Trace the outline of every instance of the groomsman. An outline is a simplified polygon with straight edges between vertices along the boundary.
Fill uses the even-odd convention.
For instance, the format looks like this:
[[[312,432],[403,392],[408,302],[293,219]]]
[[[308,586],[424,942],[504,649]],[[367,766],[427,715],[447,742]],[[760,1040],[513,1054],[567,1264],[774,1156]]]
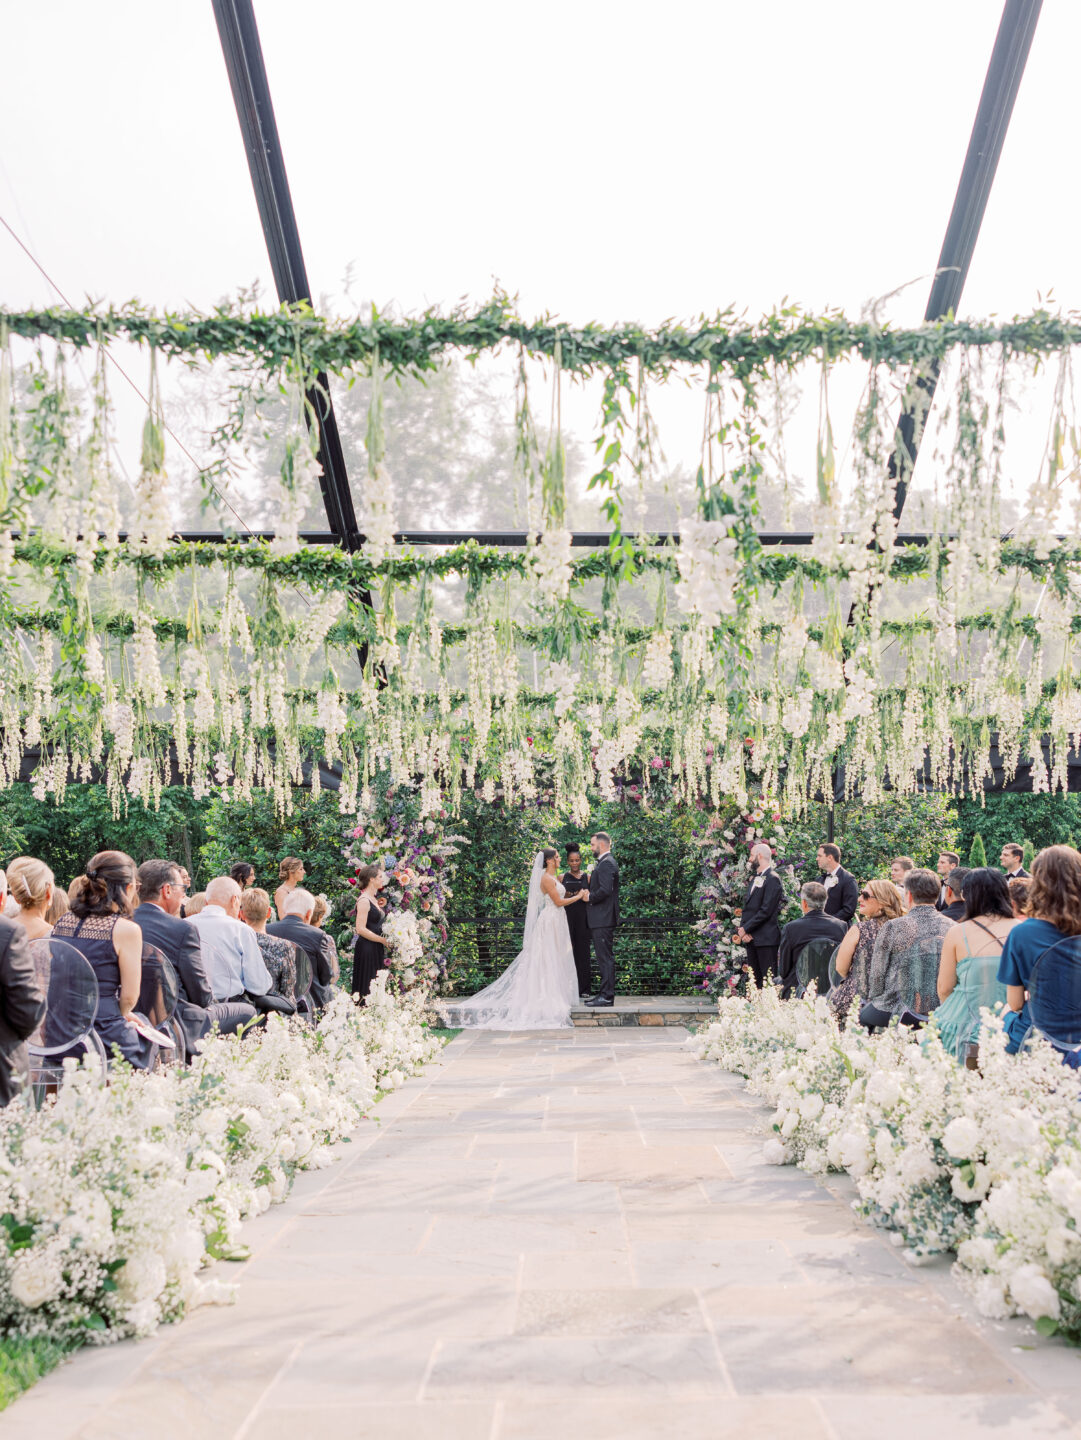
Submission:
[[[568,907],[563,911],[567,918],[578,981],[579,996],[583,1000],[588,999],[592,993],[591,984],[591,947],[588,909],[587,905],[581,903]],[[588,888],[588,877],[582,865],[580,847],[576,844],[571,844],[566,847],[568,870],[561,879],[568,897]]]
[[[1007,880],[1018,878],[1026,879],[1030,877],[1030,873],[1023,867],[1023,847],[1015,842],[1008,842],[1003,846],[1000,858],[1000,865],[1005,872]]]
[[[778,949],[782,938],[777,918],[784,902],[783,884],[773,866],[771,848],[763,842],[753,846],[750,857],[754,874],[747,889],[736,939],[746,946],[748,961],[759,989],[763,987],[767,973],[777,974]]]
[[[854,876],[841,867],[841,853],[838,847],[830,842],[819,845],[816,858],[819,869],[824,875],[824,884],[827,894],[824,913],[842,920],[847,925],[856,913],[859,900],[859,887]]]
[[[944,912],[948,903],[946,892],[946,881],[951,871],[960,865],[960,858],[955,852],[939,852],[937,864],[937,872],[940,878],[940,895],[935,908],[940,912]]]

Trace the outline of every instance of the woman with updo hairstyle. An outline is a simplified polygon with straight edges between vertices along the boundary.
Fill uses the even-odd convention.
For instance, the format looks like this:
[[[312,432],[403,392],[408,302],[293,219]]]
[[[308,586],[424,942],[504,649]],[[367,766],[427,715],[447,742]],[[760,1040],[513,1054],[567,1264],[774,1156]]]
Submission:
[[[287,856],[280,861],[279,868],[280,883],[274,894],[274,906],[278,919],[283,918],[285,898],[302,882],[306,873],[303,860],[297,857]]]
[[[53,900],[55,885],[53,873],[42,861],[32,857],[20,856],[11,861],[7,868],[8,891],[20,907],[16,920],[25,930],[29,941],[44,938],[52,933],[52,925],[45,916]]]
[[[352,991],[354,999],[365,1005],[373,980],[387,966],[386,951],[391,941],[382,934],[383,914],[377,898],[387,879],[386,872],[381,866],[367,865],[357,870],[355,877],[359,890],[355,924],[356,942],[354,952]]]
[[[78,889],[72,888],[70,913],[60,917],[52,932],[54,940],[62,940],[83,954],[95,971],[100,999],[94,1024],[111,1059],[117,1051],[136,1068],[146,1068],[151,1048],[126,1018],[136,1006],[141,989],[143,933],[131,918],[136,896],[136,867],[130,856],[118,851],[103,851],[91,858]]]

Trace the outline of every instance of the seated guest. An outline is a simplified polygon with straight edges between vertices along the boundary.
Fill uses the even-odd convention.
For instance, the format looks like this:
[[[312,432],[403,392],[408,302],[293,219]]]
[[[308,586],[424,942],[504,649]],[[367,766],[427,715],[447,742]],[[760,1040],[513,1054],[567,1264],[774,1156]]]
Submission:
[[[819,869],[825,876],[823,883],[828,894],[823,913],[841,920],[847,925],[855,915],[858,906],[859,888],[854,877],[841,866],[841,851],[834,843],[823,843],[818,848],[816,859]]]
[[[69,910],[74,904],[78,895],[80,894],[85,884],[85,876],[81,875],[73,879],[69,885],[67,895],[69,906]]]
[[[1020,919],[1027,918],[1027,903],[1030,886],[1030,878],[1016,878],[1007,881],[1009,894],[1014,916]]]
[[[937,872],[940,878],[940,895],[936,907],[939,911],[943,911],[947,903],[946,896],[946,880],[951,870],[960,866],[960,857],[955,852],[939,852],[937,864]]]
[[[871,963],[868,1000],[860,1010],[860,1023],[870,1029],[887,1026],[892,1016],[908,1012],[925,1017],[938,1006],[937,979],[942,942],[955,922],[937,911],[936,906],[940,887],[938,877],[928,870],[915,869],[906,876],[904,884],[908,912],[900,918],[887,921],[877,936]]]
[[[286,896],[299,886],[306,874],[303,860],[297,857],[286,856],[279,863],[279,876],[280,882],[274,894],[274,908],[279,921],[283,918],[286,912],[284,907]]]
[[[199,892],[187,897],[182,908],[182,914],[185,919],[192,919],[203,911],[207,904],[207,896],[205,892]]]
[[[98,852],[88,863],[68,913],[58,920],[51,934],[77,949],[90,963],[98,980],[98,1009],[94,1024],[111,1058],[115,1049],[134,1066],[144,1069],[149,1062],[151,1047],[126,1019],[138,1002],[142,980],[142,933],[131,918],[137,889],[134,861],[121,851]]]
[[[0,1106],[5,1106],[15,1097],[28,1071],[28,1059],[24,1042],[34,1034],[45,1012],[45,999],[39,988],[25,929],[16,922],[0,915]],[[7,880],[4,872],[0,869],[0,903],[7,898]]]
[[[946,881],[945,905],[940,907],[940,912],[956,923],[963,921],[966,915],[966,907],[963,895],[964,882],[970,871],[963,867],[956,867],[950,871]]]
[[[240,887],[242,892],[253,887],[256,876],[255,868],[246,862],[238,862],[231,867],[230,876]]]
[[[1008,1050],[1017,1051],[1032,1025],[1028,1003],[1033,973],[1039,963],[1046,980],[1039,993],[1041,1026],[1049,1036],[1068,1039],[1077,1022],[1077,1001],[1081,984],[1063,984],[1081,965],[1081,854],[1067,845],[1055,845],[1040,851],[1034,860],[1027,900],[1028,918],[1011,930],[1003,947],[997,978],[1007,987],[1006,1029],[1010,1039]],[[1077,1055],[1065,1055],[1066,1064],[1076,1064]],[[1054,968],[1043,968],[1048,960]]]
[[[67,891],[59,885],[54,884],[52,899],[44,914],[45,923],[53,927],[61,916],[69,911],[70,905]]]
[[[179,994],[176,1012],[189,1054],[195,1053],[197,1042],[209,1034],[215,1022],[224,1033],[234,1033],[255,1017],[254,1006],[243,1000],[216,1000],[204,961],[200,934],[194,925],[180,918],[180,910],[184,900],[184,888],[180,866],[168,860],[152,859],[140,865],[137,875],[140,903],[133,916],[146,942],[160,950],[177,971]]]
[[[295,992],[297,975],[296,948],[293,942],[267,934],[267,922],[270,911],[270,897],[264,889],[252,888],[242,892],[239,916],[253,931],[267,969],[273,979],[273,992],[294,1003],[297,997]]]
[[[1006,988],[996,979],[1001,955],[1008,933],[1017,925],[1004,876],[998,870],[982,867],[967,872],[963,882],[965,917],[945,935],[939,963],[937,991],[941,1003],[931,1019],[947,1051],[962,1059],[965,1046],[978,1040],[981,1008],[1006,1002]],[[957,873],[956,869],[950,876],[950,890]]]
[[[215,1001],[244,1002],[246,995],[261,996],[272,991],[272,981],[253,931],[239,919],[241,893],[239,885],[229,876],[221,876],[211,880],[206,889],[206,903],[200,913],[186,921],[198,931],[205,965]]]
[[[43,939],[52,933],[53,926],[46,918],[46,913],[51,905],[55,889],[53,872],[41,861],[31,857],[20,856],[10,862],[7,868],[8,891],[18,905],[17,922],[24,928],[28,940]]]
[[[317,895],[315,901],[311,923],[316,929],[322,929],[331,913],[331,906],[324,895]],[[336,982],[340,975],[340,966],[336,943],[332,936],[327,935],[332,959],[332,978]]]
[[[316,1004],[321,1007],[326,1005],[332,996],[334,972],[330,937],[310,924],[315,906],[315,898],[309,891],[295,886],[284,898],[285,912],[281,919],[267,926],[267,934],[291,941],[306,952],[310,958],[312,970],[311,994]]]
[[[890,872],[890,878],[893,884],[899,887],[903,886],[904,879],[908,872],[915,868],[915,863],[909,856],[898,856],[891,861]]]
[[[870,965],[877,937],[882,927],[887,921],[900,918],[904,912],[901,893],[893,882],[878,879],[867,882],[861,889],[859,907],[861,917],[858,924],[847,929],[834,962],[835,968],[841,979],[839,984],[831,990],[828,998],[831,1009],[842,1025],[857,997],[864,1002],[869,996]]]
[[[800,889],[802,918],[790,922],[783,928],[778,955],[778,972],[784,999],[790,995],[797,982],[797,968],[800,954],[812,940],[825,939],[836,945],[844,938],[848,927],[841,920],[824,914],[827,895],[825,887],[817,882],[807,882]]]
[[[1029,879],[1031,874],[1022,866],[1024,851],[1022,846],[1015,842],[1008,842],[1003,846],[1000,857],[1000,865],[1005,872],[1007,880],[1014,879]]]

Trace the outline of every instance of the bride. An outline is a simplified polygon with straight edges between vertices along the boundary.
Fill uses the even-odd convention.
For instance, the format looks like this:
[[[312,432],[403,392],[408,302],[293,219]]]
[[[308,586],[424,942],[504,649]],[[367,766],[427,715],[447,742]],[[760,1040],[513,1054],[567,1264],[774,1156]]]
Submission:
[[[472,997],[450,1004],[440,1004],[447,1026],[501,1030],[530,1030],[570,1026],[570,1012],[578,998],[578,985],[565,907],[588,899],[587,889],[566,899],[564,886],[556,879],[557,850],[548,847],[536,855],[530,878],[523,948],[517,957],[493,983]]]

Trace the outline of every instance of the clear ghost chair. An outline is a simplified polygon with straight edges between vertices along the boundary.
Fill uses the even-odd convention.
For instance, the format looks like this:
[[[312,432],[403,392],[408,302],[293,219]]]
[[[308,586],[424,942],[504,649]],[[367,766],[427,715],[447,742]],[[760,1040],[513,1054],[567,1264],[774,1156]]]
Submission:
[[[148,1069],[153,1068],[159,1063],[185,1063],[186,1055],[182,1030],[174,1015],[179,995],[179,985],[175,969],[161,950],[145,942],[142,948],[142,984],[135,1012],[154,1029],[160,1031],[173,1040],[176,1048],[172,1050],[154,1045]]]
[[[295,993],[297,1013],[305,1015],[309,1022],[314,1022],[315,1007],[311,995],[311,987],[313,976],[311,961],[308,953],[297,944],[296,948],[296,980]]]
[[[77,1058],[89,1052],[99,1062],[102,1084],[107,1076],[107,1058],[104,1045],[94,1026],[98,1005],[98,986],[93,966],[77,949],[61,939],[43,937],[29,942],[29,950],[41,992],[46,997],[46,1009],[40,1024],[27,1043],[30,1066],[30,1084],[36,1101],[40,1104],[46,1093],[56,1088],[63,1074],[63,1059],[70,1054]]]

